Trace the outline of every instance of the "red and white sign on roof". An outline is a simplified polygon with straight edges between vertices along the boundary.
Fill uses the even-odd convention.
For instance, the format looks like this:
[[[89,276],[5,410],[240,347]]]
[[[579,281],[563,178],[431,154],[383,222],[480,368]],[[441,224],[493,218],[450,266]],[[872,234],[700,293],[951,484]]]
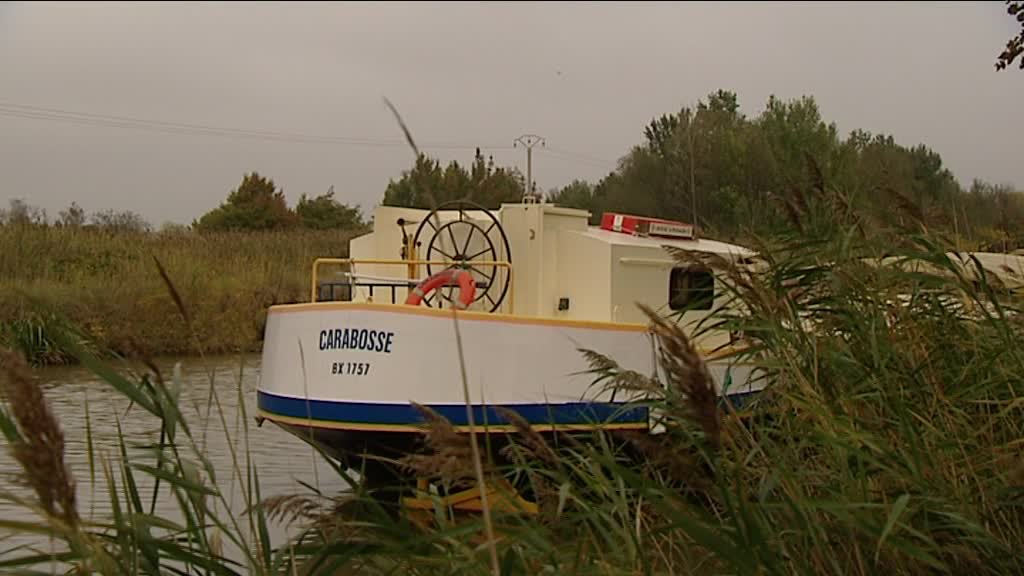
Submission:
[[[641,236],[654,236],[684,239],[695,239],[694,225],[677,221],[615,213],[603,213],[600,227],[605,230]]]

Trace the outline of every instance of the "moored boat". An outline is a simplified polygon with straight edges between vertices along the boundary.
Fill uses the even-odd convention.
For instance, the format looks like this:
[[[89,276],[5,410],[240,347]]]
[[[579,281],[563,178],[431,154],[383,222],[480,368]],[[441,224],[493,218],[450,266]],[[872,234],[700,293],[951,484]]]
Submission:
[[[623,368],[658,378],[657,346],[638,303],[671,315],[688,331],[727,302],[720,279],[706,265],[680,263],[665,250],[669,246],[740,263],[753,255],[744,247],[699,237],[693,226],[684,223],[619,214],[604,214],[600,226],[589,225],[590,212],[536,202],[505,204],[493,212],[464,201],[425,210],[380,206],[375,211],[372,232],[350,241],[349,258],[318,258],[312,265],[310,302],[273,306],[268,311],[258,395],[259,416],[312,441],[351,467],[364,470],[371,481],[395,471],[380,464],[376,457],[395,458],[414,449],[424,420],[417,403],[445,417],[459,432],[474,430],[494,435],[497,442],[514,428],[498,408],[513,410],[540,432],[627,429],[657,433],[656,417],[644,406],[642,396],[596,387],[584,349],[612,358]],[[739,344],[732,333],[711,330],[695,334],[721,397],[738,399],[757,392],[761,387],[751,368],[728,353]]]

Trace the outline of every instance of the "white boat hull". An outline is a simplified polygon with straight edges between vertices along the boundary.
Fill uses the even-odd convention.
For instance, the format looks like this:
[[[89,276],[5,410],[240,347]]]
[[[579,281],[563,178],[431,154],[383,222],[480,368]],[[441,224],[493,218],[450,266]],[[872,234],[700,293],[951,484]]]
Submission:
[[[412,430],[424,420],[412,403],[427,405],[458,427],[469,426],[452,313],[423,307],[346,303],[322,303],[272,307],[268,316],[258,403],[263,417],[284,423],[345,430],[392,431]],[[600,392],[580,349],[591,349],[613,358],[625,368],[653,375],[655,368],[652,343],[643,326],[559,321],[462,312],[458,321],[475,424],[495,430],[508,426],[494,410],[495,405],[513,409],[537,428],[587,428],[599,425],[646,428],[649,417],[644,409],[626,406],[631,399]]]
[[[424,419],[412,402],[429,407],[449,420],[457,429],[469,427],[454,322],[450,312],[422,307],[359,303],[315,303],[271,307],[267,322],[258,399],[260,416],[276,422],[301,427],[370,432],[415,432]],[[464,312],[458,316],[467,379],[475,424],[493,432],[512,429],[494,408],[500,406],[514,410],[539,430],[610,428],[646,429],[651,425],[649,412],[632,398],[600,389],[581,350],[593,350],[615,360],[621,367],[652,376],[657,369],[653,341],[643,325],[556,320]],[[745,373],[733,365],[734,394],[754,391]],[[725,364],[710,364],[713,375],[723,380]]]

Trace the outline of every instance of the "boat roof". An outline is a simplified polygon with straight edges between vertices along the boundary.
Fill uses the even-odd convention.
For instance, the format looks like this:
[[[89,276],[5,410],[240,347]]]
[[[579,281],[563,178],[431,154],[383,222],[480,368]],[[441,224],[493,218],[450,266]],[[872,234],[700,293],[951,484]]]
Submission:
[[[972,258],[977,260],[988,276],[995,276],[1007,287],[1014,290],[1024,289],[1024,256],[1017,254],[989,252],[947,252],[946,255],[965,277],[978,280],[978,272]],[[935,274],[948,276],[952,273],[947,269],[936,264],[914,259],[908,262],[911,269],[917,271],[925,271]],[[901,265],[902,257],[890,256],[872,262],[879,264]]]
[[[684,239],[661,237],[641,236],[606,230],[598,227],[589,227],[586,231],[576,232],[608,244],[623,246],[646,247],[661,249],[665,246],[669,246],[686,250],[738,257],[755,257],[755,252],[741,246],[715,240],[701,238],[695,239]]]

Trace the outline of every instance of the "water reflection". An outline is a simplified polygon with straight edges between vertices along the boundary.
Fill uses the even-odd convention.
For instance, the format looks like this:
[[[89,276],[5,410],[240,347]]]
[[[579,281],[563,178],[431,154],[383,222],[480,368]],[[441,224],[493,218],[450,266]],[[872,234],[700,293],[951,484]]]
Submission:
[[[262,497],[308,491],[299,481],[318,487],[328,495],[344,490],[345,484],[310,446],[268,422],[258,429],[255,424],[255,391],[259,376],[259,355],[240,357],[169,359],[157,362],[157,366],[168,380],[179,361],[183,385],[180,404],[196,442],[212,463],[227,506],[237,515],[245,510],[247,455],[258,470]],[[134,456],[142,456],[142,447],[155,444],[160,438],[157,420],[129,402],[107,384],[83,367],[42,369],[37,372],[47,400],[60,423],[65,435],[65,458],[75,478],[79,514],[85,519],[101,521],[109,517],[111,497],[99,460],[104,457],[114,463],[119,456],[119,428],[130,450],[136,446]],[[20,469],[9,450],[0,451],[0,474],[6,490],[33,499],[34,492],[11,482]],[[6,550],[25,544],[49,550],[45,538],[6,533],[0,528],[0,561],[11,556]],[[182,520],[177,503],[166,488],[162,488],[155,503],[155,515],[175,521]],[[39,520],[23,508],[0,501],[0,518],[34,521]],[[149,476],[139,473],[135,478],[148,508],[154,484]],[[279,545],[290,531],[281,525],[273,525],[271,533],[272,541]],[[91,432],[94,467],[90,467],[87,425]],[[185,455],[194,453],[184,444]],[[181,434],[179,444],[187,442]]]

